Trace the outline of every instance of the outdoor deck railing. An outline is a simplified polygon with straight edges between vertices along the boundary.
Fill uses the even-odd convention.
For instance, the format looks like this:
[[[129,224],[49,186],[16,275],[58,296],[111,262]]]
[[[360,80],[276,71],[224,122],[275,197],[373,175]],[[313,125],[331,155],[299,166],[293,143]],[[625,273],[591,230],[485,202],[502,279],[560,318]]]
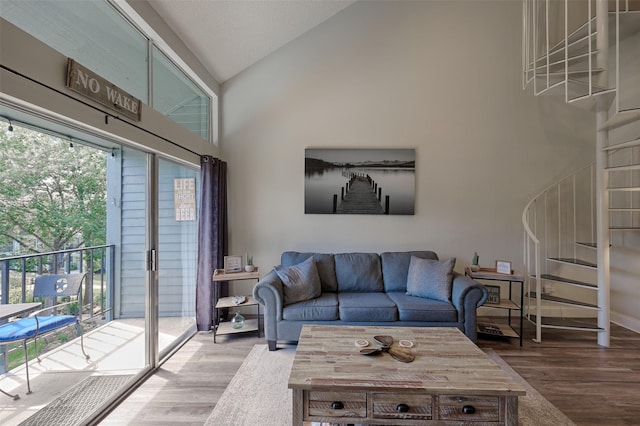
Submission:
[[[51,274],[88,273],[81,306],[83,322],[100,316],[100,322],[107,322],[113,320],[114,268],[115,245],[102,245],[100,246],[86,247],[50,252],[0,258],[0,304],[23,303],[32,301],[33,286],[36,275]],[[0,345],[0,373],[7,372],[9,365],[9,353],[22,348],[18,345],[12,345],[9,349],[4,345]]]
[[[102,245],[100,246],[85,247],[49,252],[0,258],[0,303],[4,304],[13,303],[22,303],[31,301],[29,294],[32,289],[34,276],[44,274],[81,273],[88,272],[86,289],[84,293],[86,297],[84,305],[89,308],[90,316],[100,315],[104,318],[113,310],[111,300],[113,296],[115,245]]]

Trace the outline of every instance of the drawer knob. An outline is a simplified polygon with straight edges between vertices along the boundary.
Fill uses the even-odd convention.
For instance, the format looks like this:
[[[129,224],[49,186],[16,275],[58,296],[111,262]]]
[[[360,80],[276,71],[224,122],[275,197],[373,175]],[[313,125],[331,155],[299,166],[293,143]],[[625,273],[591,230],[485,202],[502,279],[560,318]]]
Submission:
[[[462,407],[462,412],[465,414],[474,414],[476,411],[475,407],[474,407],[470,405],[466,405]]]
[[[396,411],[400,413],[405,413],[409,412],[410,407],[406,404],[398,404],[396,407]]]
[[[335,401],[331,403],[331,408],[335,410],[340,410],[344,409],[344,404],[340,401]]]

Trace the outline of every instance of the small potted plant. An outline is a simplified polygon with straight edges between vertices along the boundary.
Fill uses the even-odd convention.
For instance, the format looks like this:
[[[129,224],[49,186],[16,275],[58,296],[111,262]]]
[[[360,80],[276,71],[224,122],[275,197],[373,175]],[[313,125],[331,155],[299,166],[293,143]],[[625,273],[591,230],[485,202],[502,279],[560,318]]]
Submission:
[[[250,256],[247,252],[246,256],[245,271],[248,272],[253,272],[255,268],[254,269],[253,260],[253,256]]]

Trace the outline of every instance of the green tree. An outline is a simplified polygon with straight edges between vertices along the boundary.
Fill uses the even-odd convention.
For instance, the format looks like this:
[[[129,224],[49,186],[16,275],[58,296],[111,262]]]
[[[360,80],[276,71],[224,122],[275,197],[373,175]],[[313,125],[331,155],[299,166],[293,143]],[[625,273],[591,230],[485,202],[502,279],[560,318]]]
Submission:
[[[68,141],[14,125],[14,132],[0,131],[0,241],[17,241],[26,253],[55,251],[67,248],[105,244],[106,202],[106,153],[77,142],[72,145]]]

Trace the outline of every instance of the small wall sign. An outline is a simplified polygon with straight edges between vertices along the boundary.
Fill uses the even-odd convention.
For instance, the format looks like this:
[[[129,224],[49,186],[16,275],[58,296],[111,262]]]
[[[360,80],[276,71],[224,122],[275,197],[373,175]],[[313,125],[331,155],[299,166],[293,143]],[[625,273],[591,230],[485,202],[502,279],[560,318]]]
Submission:
[[[174,197],[175,219],[177,221],[196,221],[195,178],[174,178]]]
[[[120,114],[136,121],[141,121],[142,102],[126,92],[70,58],[68,58],[67,65],[67,77],[66,86],[72,90],[105,106],[119,113]]]

